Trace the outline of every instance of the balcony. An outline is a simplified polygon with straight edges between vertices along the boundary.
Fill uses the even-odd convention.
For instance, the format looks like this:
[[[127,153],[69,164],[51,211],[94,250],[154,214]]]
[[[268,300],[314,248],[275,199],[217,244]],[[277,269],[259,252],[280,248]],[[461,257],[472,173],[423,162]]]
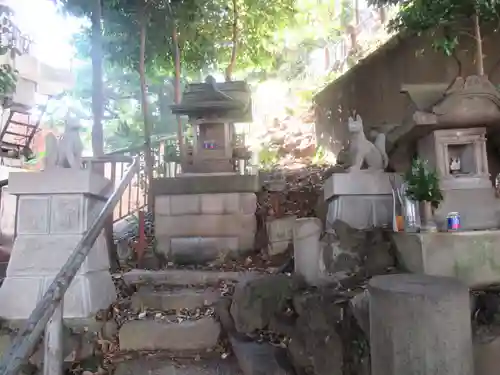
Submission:
[[[12,98],[13,103],[27,109],[31,109],[36,105],[35,94],[50,96],[56,95],[72,87],[74,83],[74,78],[69,70],[57,69],[41,62],[32,54],[32,48],[34,41],[28,36],[23,34],[16,25],[12,22],[9,12],[5,11],[5,7],[0,0],[0,47],[7,47],[7,52],[0,56],[0,64],[8,64],[15,68],[18,72],[18,78],[16,91]]]

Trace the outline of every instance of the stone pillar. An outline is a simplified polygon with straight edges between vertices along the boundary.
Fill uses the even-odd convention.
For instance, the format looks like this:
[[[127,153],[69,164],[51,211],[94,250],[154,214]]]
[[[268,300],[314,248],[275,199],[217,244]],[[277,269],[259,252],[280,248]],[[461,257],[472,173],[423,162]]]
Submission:
[[[375,276],[369,283],[370,303],[370,340],[372,375],[437,375],[473,375],[473,363],[469,293],[468,288],[456,279],[412,274]]]
[[[98,216],[112,190],[111,182],[103,177],[86,170],[54,168],[43,172],[21,173],[11,173],[9,177],[9,192],[18,196],[16,225],[17,233],[7,271],[7,276],[0,290],[0,317],[10,320],[23,320],[28,317],[41,297],[83,236]],[[64,318],[89,318],[99,310],[108,307],[116,298],[115,288],[109,272],[109,262],[104,233],[101,233],[65,295],[64,306]]]

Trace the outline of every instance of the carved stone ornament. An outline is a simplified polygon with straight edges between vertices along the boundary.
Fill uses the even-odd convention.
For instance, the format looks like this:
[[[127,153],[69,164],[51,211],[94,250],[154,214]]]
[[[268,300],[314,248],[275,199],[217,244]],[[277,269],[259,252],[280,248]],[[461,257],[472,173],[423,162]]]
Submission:
[[[416,97],[415,90],[408,90],[408,93],[417,105],[418,109],[413,116],[415,123],[425,125],[466,126],[482,126],[489,124],[500,122],[500,94],[493,84],[489,80],[486,76],[477,76],[473,75],[466,78],[458,77],[450,88],[443,93],[439,101],[434,101],[434,105],[423,108],[419,104],[422,100],[415,101]],[[434,94],[433,88],[429,87],[429,95]],[[425,93],[419,93],[421,97]]]
[[[364,132],[362,118],[357,114],[355,118],[349,117],[348,122],[348,128],[350,135],[350,143],[351,165],[349,172],[357,171],[361,170],[363,164],[367,164],[368,170],[378,170],[382,171],[388,166],[388,157],[386,153],[385,143],[386,141],[385,134],[381,133],[377,134],[374,143],[370,142],[366,137]]]
[[[63,168],[82,169],[82,161],[83,143],[80,137],[80,123],[77,119],[67,116],[65,126],[64,132],[61,138],[57,140],[56,136],[52,133],[47,134],[45,138],[45,146],[46,154],[44,160],[44,169]]]

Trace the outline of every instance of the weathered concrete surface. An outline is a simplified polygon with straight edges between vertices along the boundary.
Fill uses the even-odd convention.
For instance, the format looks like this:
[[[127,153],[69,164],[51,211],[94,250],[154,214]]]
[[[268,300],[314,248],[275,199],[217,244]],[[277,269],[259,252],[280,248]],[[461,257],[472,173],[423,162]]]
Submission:
[[[144,307],[163,311],[187,309],[191,310],[205,306],[213,305],[221,295],[217,290],[213,289],[198,290],[194,289],[170,290],[163,290],[155,291],[154,289],[147,287],[140,287],[138,291],[132,296],[132,308],[135,310],[139,310]]]
[[[215,285],[222,281],[229,281],[238,282],[258,277],[262,275],[260,272],[233,272],[211,271],[185,270],[176,269],[155,271],[148,270],[136,269],[123,274],[123,280],[128,284],[144,284],[182,286],[203,285]]]
[[[490,231],[459,232],[453,233],[394,233],[393,237],[401,263],[409,272],[432,275],[456,277],[472,288],[500,282],[500,231],[495,229]]]
[[[225,360],[204,360],[198,361],[178,359],[174,361],[164,360],[156,358],[143,357],[141,359],[123,362],[119,363],[114,373],[116,375],[205,375],[243,375],[234,358]]]
[[[169,323],[153,320],[135,320],[126,322],[119,330],[119,337],[120,349],[125,351],[140,350],[155,350],[188,351],[205,350],[214,347],[217,343],[220,332],[220,325],[211,317],[206,317],[201,319],[193,321],[186,321],[179,323]]]
[[[225,174],[218,174],[208,173],[206,174],[195,174],[187,176],[183,176],[174,178],[161,178],[153,180],[151,188],[155,196],[168,195],[203,194],[234,193],[241,193],[256,192],[260,190],[259,175],[242,175],[229,173]]]
[[[375,276],[369,283],[370,303],[370,344],[372,375],[430,374],[451,375],[470,375],[474,374],[473,363],[469,292],[467,287],[456,279],[422,275],[398,274],[394,275]]]

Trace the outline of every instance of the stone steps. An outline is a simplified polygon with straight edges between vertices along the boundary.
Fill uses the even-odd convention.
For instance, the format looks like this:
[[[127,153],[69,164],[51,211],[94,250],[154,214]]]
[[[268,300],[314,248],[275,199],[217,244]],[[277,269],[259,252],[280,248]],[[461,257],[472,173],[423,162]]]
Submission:
[[[126,284],[133,285],[147,284],[152,285],[188,286],[198,286],[217,285],[222,281],[239,282],[260,276],[261,272],[236,272],[214,271],[171,269],[156,271],[136,269],[123,274],[123,279]]]
[[[178,311],[184,309],[192,310],[206,306],[214,305],[220,297],[219,291],[211,287],[204,289],[200,288],[190,289],[185,288],[169,290],[156,290],[150,286],[139,287],[137,292],[132,297],[132,308],[135,310],[141,310],[145,308],[166,311],[174,310]]]
[[[213,317],[208,316],[197,320],[188,320],[178,323],[171,323],[158,320],[133,320],[125,322],[119,330],[119,336],[120,350],[125,351],[151,351],[162,350],[174,352],[192,352],[203,351],[215,347],[218,341],[221,330],[220,325]]]
[[[152,375],[243,375],[234,358],[229,358],[225,360],[215,359],[206,359],[197,361],[182,359],[176,359],[175,361],[144,357],[144,358],[122,362],[118,364],[114,374],[117,375],[141,375],[145,374]]]

